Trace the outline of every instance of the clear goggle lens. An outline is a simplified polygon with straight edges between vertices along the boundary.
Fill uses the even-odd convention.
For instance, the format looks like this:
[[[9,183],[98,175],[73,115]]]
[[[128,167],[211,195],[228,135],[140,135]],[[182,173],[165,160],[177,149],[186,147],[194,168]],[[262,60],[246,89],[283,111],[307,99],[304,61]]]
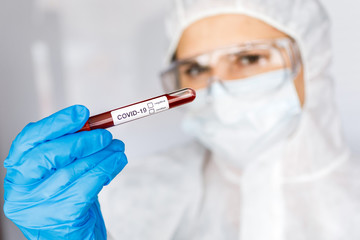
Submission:
[[[226,47],[185,59],[174,61],[168,69],[161,74],[163,85],[166,91],[173,91],[177,89],[189,87],[198,90],[206,88],[210,86],[214,78],[222,81],[226,81],[248,79],[258,75],[279,70],[285,70],[291,73],[285,75],[283,80],[292,79],[298,74],[300,68],[301,62],[298,49],[294,41],[289,38],[280,38],[282,39],[269,40],[252,42],[234,46]]]

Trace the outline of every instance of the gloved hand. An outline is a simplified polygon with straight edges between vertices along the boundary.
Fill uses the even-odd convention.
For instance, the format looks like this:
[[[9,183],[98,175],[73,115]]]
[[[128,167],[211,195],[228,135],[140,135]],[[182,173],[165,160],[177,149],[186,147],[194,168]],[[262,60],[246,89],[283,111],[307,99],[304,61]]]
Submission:
[[[106,239],[106,231],[97,197],[103,186],[108,184],[123,168],[128,163],[124,151],[124,144],[118,140],[112,140],[112,134],[105,130],[97,130],[76,133],[85,123],[89,116],[89,112],[84,106],[72,106],[37,122],[28,124],[14,141],[11,147],[9,155],[4,163],[7,173],[4,183],[5,197],[4,211],[6,216],[17,225],[28,239]]]

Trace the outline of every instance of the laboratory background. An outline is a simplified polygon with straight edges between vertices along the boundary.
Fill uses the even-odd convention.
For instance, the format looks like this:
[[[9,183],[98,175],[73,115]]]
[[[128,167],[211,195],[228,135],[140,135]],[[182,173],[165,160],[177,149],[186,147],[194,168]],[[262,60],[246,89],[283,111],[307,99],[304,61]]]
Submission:
[[[88,107],[92,115],[148,98],[163,94],[159,77],[163,64],[167,43],[165,35],[164,18],[167,13],[169,0],[135,0],[131,1],[113,0],[104,1],[96,0],[57,0],[0,0],[0,11],[0,136],[1,182],[5,176],[3,162],[15,137],[28,122],[36,121],[60,109],[75,104],[81,104]],[[340,113],[346,139],[355,153],[360,154],[360,44],[360,24],[358,12],[360,2],[352,0],[327,0],[323,2],[332,20],[332,37],[334,56],[332,72],[335,79],[336,103]],[[139,158],[189,140],[180,129],[181,109],[177,109],[112,128],[113,135],[125,142],[129,164]],[[0,223],[0,240],[18,240],[25,239],[13,223],[6,219],[1,211]],[[1,197],[1,208],[3,204],[3,197]],[[1,195],[3,191],[1,183]]]

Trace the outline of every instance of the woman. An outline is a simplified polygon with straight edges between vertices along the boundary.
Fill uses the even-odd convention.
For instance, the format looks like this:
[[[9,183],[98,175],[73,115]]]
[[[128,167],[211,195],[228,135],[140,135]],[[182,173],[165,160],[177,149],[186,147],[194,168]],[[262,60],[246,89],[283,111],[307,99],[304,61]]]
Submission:
[[[359,209],[358,200],[359,184],[355,181],[358,171],[341,136],[341,132],[333,102],[332,83],[328,73],[330,54],[327,17],[317,0],[266,1],[234,0],[199,0],[195,1],[177,1],[167,25],[170,35],[170,45],[167,57],[169,67],[161,74],[166,90],[191,87],[197,90],[197,99],[184,113],[183,128],[199,141],[142,160],[128,167],[101,195],[101,208],[106,224],[106,230],[116,239],[358,239],[360,235],[356,225],[360,218],[355,214]],[[8,170],[5,182],[5,212],[20,228],[29,239],[106,239],[105,228],[97,198],[100,189],[116,176],[126,164],[123,144],[104,131],[76,133],[88,118],[88,111],[83,107],[76,106],[65,110],[24,129],[14,142],[5,164]]]
[[[183,128],[198,140],[199,144],[193,143],[165,154],[144,160],[137,166],[128,166],[126,173],[116,179],[113,187],[105,190],[102,203],[103,211],[108,230],[117,239],[173,239],[355,239],[360,236],[355,226],[360,217],[353,213],[360,210],[355,195],[360,190],[356,180],[358,170],[349,159],[349,152],[342,138],[337,114],[334,109],[332,82],[328,70],[331,57],[327,16],[320,4],[314,0],[298,1],[208,1],[195,0],[191,1],[178,1],[167,22],[170,44],[167,59],[169,66],[162,74],[164,86],[168,91],[188,86],[197,90],[197,100],[186,109]],[[139,175],[140,169],[148,169]],[[123,191],[132,188],[129,194]]]

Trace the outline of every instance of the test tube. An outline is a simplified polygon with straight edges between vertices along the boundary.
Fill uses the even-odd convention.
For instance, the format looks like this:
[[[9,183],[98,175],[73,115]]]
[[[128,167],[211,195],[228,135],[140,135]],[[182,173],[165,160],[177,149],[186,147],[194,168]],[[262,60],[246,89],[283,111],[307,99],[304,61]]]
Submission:
[[[108,128],[117,125],[123,124],[134,120],[152,115],[157,113],[162,112],[175,107],[192,102],[196,98],[196,93],[193,89],[189,88],[185,88],[171,93],[152,98],[129,105],[106,112],[93,116],[91,116],[80,131],[88,131],[101,128],[102,129]]]

